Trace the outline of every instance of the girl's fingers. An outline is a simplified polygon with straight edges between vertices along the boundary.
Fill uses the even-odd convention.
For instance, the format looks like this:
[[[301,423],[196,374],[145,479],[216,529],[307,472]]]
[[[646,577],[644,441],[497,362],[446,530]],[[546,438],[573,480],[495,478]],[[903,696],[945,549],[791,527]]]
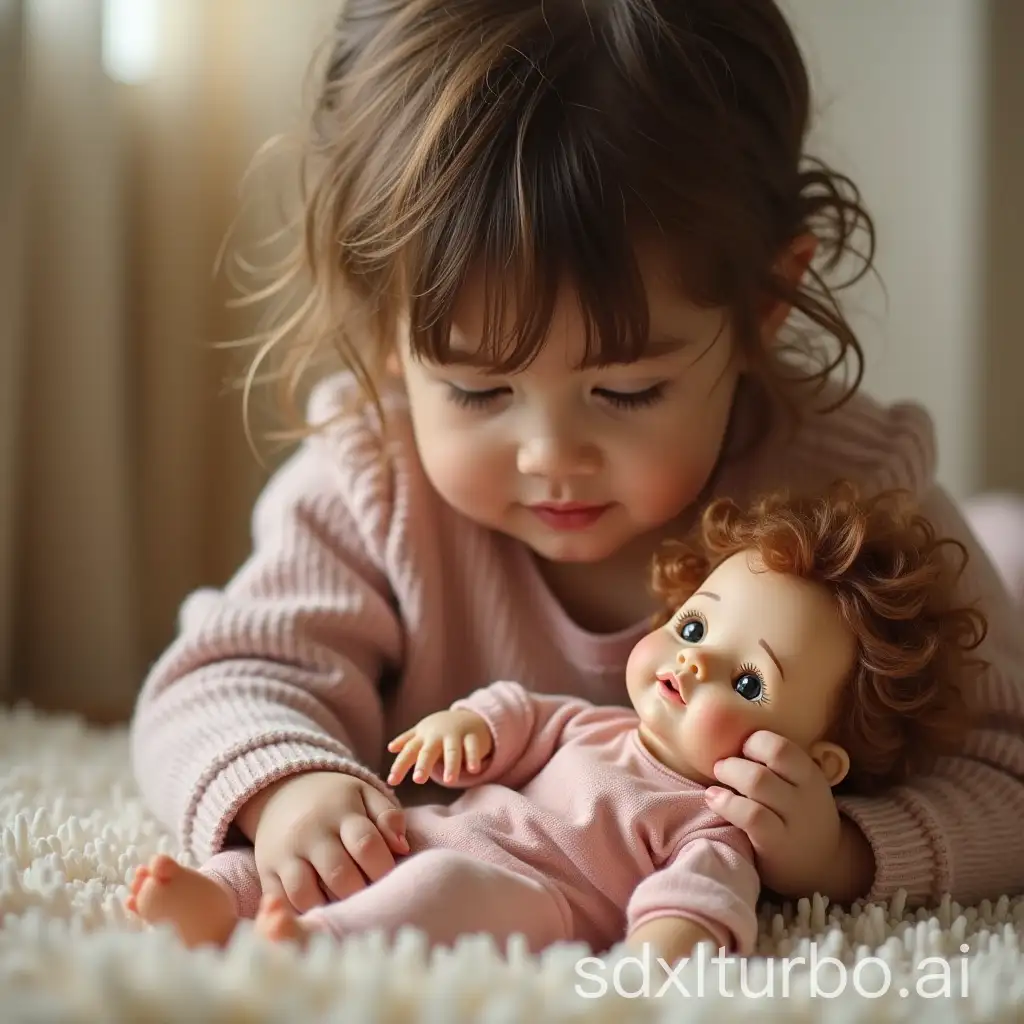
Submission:
[[[728,757],[716,763],[714,767],[715,778],[729,788],[770,810],[784,820],[790,819],[793,810],[793,800],[797,795],[797,790],[767,767],[760,763],[736,757]]]
[[[706,801],[709,807],[723,818],[747,834],[753,847],[759,853],[776,845],[784,830],[784,823],[775,813],[764,806],[748,798],[719,787],[712,786],[706,790]]]

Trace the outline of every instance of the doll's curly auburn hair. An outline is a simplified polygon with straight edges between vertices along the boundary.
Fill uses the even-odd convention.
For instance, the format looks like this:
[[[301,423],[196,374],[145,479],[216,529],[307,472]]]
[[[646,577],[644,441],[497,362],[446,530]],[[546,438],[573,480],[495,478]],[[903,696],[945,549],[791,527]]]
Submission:
[[[763,497],[744,510],[727,498],[710,503],[692,537],[671,545],[655,560],[653,586],[673,611],[683,604],[718,563],[744,550],[756,552],[768,569],[819,582],[832,590],[841,616],[857,640],[857,662],[836,706],[829,738],[846,749],[850,757],[850,772],[839,788],[861,793],[876,792],[930,767],[939,756],[960,750],[970,723],[965,683],[970,672],[979,670],[985,662],[971,654],[986,636],[985,616],[971,607],[957,605],[954,592],[968,555],[959,541],[940,538],[906,492],[892,491],[861,500],[852,484],[839,483],[821,497],[793,499],[782,493]],[[959,568],[943,555],[951,547],[961,553]]]

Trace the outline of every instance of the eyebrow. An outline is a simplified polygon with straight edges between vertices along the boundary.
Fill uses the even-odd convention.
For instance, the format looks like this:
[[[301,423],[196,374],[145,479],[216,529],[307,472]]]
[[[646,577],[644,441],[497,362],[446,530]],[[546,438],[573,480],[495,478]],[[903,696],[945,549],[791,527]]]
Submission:
[[[779,672],[781,678],[784,680],[784,673],[781,665],[778,659],[766,641],[762,637],[759,641],[760,646],[767,652],[775,664]]]
[[[657,336],[647,342],[636,361],[644,361],[657,359],[672,354],[692,345],[692,339],[681,336],[664,334]],[[444,363],[454,365],[484,368],[493,365],[493,357],[489,352],[471,351],[457,347],[457,343],[453,343],[445,354]],[[609,366],[619,366],[630,365],[631,361],[613,361]]]
[[[712,592],[704,590],[702,590],[695,593],[694,596],[705,596],[717,601],[721,600],[720,596]]]

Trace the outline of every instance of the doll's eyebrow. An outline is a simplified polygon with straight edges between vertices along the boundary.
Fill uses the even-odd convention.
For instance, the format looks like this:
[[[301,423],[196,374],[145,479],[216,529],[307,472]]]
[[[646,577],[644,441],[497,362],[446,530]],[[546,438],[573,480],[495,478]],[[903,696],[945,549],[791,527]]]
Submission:
[[[763,639],[759,639],[759,643],[772,659],[778,669],[781,678],[784,680],[784,673],[778,659],[765,640]]]
[[[717,601],[721,600],[720,596],[714,593],[704,590],[702,590],[695,593],[694,596],[705,596]]]

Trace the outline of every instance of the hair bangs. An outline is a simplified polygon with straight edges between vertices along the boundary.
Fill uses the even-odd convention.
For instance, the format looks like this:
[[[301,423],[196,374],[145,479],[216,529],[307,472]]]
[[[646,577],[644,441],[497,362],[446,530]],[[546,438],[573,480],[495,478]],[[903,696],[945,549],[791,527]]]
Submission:
[[[494,374],[524,369],[538,355],[548,337],[561,302],[575,302],[586,329],[582,366],[598,366],[631,361],[642,355],[650,333],[648,299],[636,252],[637,228],[642,223],[619,157],[604,141],[593,120],[569,102],[557,79],[522,66],[518,76],[515,108],[509,101],[501,132],[486,145],[465,147],[474,154],[453,174],[440,175],[431,187],[436,192],[422,204],[430,211],[408,260],[410,339],[414,355],[442,364],[454,361],[453,332],[461,291],[470,286],[483,298],[483,321],[476,337],[462,339]],[[524,73],[536,80],[526,103],[522,93]]]

